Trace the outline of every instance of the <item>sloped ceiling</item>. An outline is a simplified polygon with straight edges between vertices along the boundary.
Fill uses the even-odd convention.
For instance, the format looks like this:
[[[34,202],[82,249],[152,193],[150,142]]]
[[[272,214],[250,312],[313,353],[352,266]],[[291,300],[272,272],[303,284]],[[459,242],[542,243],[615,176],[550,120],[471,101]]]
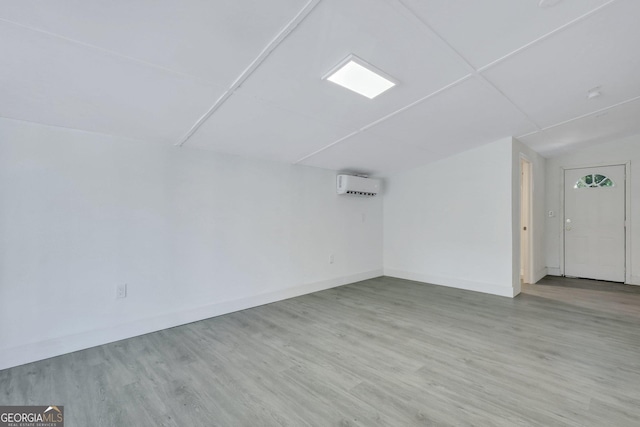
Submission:
[[[509,136],[515,136],[547,157],[607,139],[640,132],[640,25],[640,2],[636,0],[563,0],[550,7],[539,7],[540,0],[182,0],[135,0],[116,2],[63,0],[43,2],[3,1],[0,10],[0,48],[4,54],[0,72],[0,117],[176,145],[186,149],[205,149],[333,169],[387,175],[446,157]],[[322,79],[325,73],[352,52],[400,81],[397,86],[372,101]],[[598,86],[602,96],[588,100],[586,92]]]

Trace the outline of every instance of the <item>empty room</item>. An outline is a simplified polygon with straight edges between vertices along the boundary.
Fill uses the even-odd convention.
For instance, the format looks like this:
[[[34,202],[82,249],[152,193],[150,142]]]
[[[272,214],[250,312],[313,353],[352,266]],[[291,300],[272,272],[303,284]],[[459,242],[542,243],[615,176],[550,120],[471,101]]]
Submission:
[[[238,0],[181,1],[2,0],[0,10],[0,374],[0,426],[639,426],[640,418],[640,2],[636,0]]]

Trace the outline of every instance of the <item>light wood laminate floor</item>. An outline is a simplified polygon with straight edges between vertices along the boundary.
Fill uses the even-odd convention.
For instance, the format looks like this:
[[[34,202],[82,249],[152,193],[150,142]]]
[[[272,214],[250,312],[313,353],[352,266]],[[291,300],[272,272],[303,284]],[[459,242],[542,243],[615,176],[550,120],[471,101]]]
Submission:
[[[6,370],[0,371],[0,405],[64,404],[68,426],[411,426],[415,425],[542,426],[640,426],[640,288],[609,283],[547,277],[536,285],[526,285],[523,294],[512,299],[382,277],[182,326]]]

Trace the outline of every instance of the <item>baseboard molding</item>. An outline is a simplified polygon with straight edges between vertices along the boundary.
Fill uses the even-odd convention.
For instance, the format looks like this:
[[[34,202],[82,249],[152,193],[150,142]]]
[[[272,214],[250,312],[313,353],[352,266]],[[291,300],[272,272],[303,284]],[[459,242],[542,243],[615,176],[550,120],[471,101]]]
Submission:
[[[563,276],[561,272],[559,267],[547,267],[546,270],[547,274],[553,276]],[[630,278],[630,281],[625,283],[626,284],[632,285],[636,285],[640,286],[640,276],[636,276],[632,275]]]
[[[547,273],[548,275],[557,276],[563,276],[559,267],[547,267]]]
[[[547,275],[549,274],[548,272],[548,268],[546,267],[543,268],[535,272],[534,275],[533,280],[533,284],[537,283],[539,281]]]
[[[0,350],[0,370],[81,350],[125,339],[218,316],[323,290],[382,276],[384,270],[378,269],[352,275],[316,282],[272,292],[256,295],[246,298],[212,304],[195,308],[185,311],[175,312],[114,326],[106,329],[94,330],[44,341]]]
[[[517,294],[515,289],[510,286],[503,286],[490,283],[477,282],[454,278],[449,278],[404,271],[395,269],[385,268],[384,275],[387,276],[426,283],[443,286],[456,288],[484,293],[512,298]]]

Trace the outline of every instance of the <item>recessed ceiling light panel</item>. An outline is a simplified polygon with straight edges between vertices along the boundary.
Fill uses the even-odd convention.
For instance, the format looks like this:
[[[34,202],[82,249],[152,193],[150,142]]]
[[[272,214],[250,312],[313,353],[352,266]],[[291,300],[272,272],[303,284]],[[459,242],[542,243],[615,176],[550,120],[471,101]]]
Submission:
[[[350,55],[335,67],[326,75],[323,78],[368,98],[372,99],[389,89],[397,84],[394,79],[354,55]]]

